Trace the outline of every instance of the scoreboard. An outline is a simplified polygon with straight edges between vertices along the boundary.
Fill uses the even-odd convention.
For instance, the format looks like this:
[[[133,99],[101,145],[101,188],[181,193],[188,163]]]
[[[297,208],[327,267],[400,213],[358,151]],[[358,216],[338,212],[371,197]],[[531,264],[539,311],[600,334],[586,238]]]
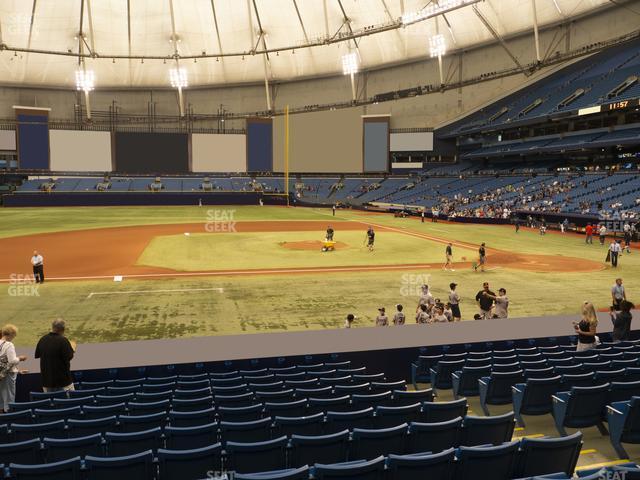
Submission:
[[[604,105],[602,107],[602,111],[611,111],[624,109],[636,107],[640,105],[640,99],[636,98],[637,99],[622,100]]]

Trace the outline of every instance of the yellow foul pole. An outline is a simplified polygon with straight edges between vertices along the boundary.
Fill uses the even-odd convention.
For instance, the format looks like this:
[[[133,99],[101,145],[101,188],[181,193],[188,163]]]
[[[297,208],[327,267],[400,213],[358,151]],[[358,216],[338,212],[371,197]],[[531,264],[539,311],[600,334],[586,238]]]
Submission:
[[[286,193],[287,206],[289,206],[290,201],[289,192],[290,188],[289,187],[289,107],[288,105],[285,106],[284,123],[285,136],[284,155],[284,167],[285,195]]]

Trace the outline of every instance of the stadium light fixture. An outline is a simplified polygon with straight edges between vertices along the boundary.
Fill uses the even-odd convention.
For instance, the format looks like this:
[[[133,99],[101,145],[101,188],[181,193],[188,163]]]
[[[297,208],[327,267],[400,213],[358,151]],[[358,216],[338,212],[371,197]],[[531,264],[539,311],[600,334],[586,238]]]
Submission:
[[[446,44],[444,36],[442,34],[438,34],[433,36],[429,38],[429,46],[431,58],[441,57],[445,55],[446,51]]]
[[[418,11],[405,13],[401,18],[401,23],[405,26],[448,12],[455,9],[479,2],[481,0],[441,0],[438,2],[432,2],[427,6]]]
[[[171,86],[174,88],[182,89],[188,87],[188,80],[187,73],[186,69],[182,68],[172,68],[169,73]]]
[[[93,91],[95,86],[95,73],[91,70],[86,70],[80,69],[75,72],[76,84],[77,90],[87,92]]]
[[[346,76],[350,76],[351,87],[352,91],[352,99],[355,103],[356,99],[355,76],[359,69],[359,60],[357,51],[352,51],[342,56],[342,62],[343,74]]]
[[[350,52],[342,56],[342,66],[344,75],[352,75],[358,73],[359,67],[358,56],[356,52]]]

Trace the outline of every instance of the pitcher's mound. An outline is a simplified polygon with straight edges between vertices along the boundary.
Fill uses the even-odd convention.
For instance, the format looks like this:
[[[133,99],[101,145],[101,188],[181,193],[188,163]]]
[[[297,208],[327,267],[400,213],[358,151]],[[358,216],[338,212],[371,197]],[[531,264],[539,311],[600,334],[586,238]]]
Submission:
[[[287,242],[281,242],[278,244],[282,247],[293,250],[300,250],[321,251],[323,246],[323,242],[315,240],[307,240],[309,241]],[[338,241],[335,245],[335,249],[342,249],[349,248],[347,244]]]

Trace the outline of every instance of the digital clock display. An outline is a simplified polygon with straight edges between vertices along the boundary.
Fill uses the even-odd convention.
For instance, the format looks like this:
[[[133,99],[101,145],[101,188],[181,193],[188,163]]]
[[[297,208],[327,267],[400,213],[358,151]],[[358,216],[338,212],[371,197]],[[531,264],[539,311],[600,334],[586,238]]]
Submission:
[[[640,105],[640,99],[632,99],[630,100],[623,100],[605,105],[604,104],[603,109],[609,111],[614,110],[625,109]]]

